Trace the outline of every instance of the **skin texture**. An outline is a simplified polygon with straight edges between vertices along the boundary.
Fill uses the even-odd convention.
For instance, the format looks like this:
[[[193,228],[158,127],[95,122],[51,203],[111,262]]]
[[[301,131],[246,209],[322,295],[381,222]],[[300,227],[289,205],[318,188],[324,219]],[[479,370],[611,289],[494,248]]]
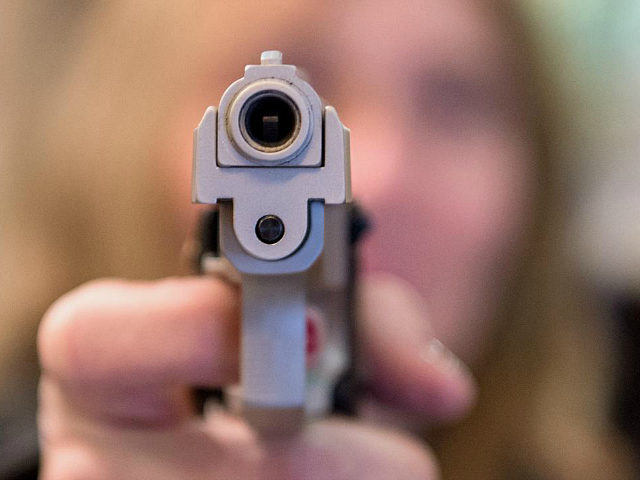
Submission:
[[[436,336],[467,361],[477,358],[491,330],[490,319],[516,249],[527,206],[531,157],[524,129],[524,111],[510,76],[512,65],[496,19],[478,5],[462,0],[394,3],[375,1],[319,11],[312,38],[303,43],[304,31],[276,44],[293,64],[305,52],[314,86],[336,106],[344,122],[351,127],[354,194],[372,214],[376,229],[362,245],[366,277],[361,280],[361,342],[374,398],[432,422],[449,421],[461,416],[474,401],[474,384],[467,370],[455,356],[432,339]],[[200,278],[141,283],[107,280],[90,283],[60,298],[43,318],[38,339],[42,367],[40,424],[43,450],[43,479],[266,479],[437,478],[437,465],[428,450],[415,439],[358,422],[335,419],[317,422],[293,439],[260,439],[240,421],[222,412],[211,412],[204,418],[194,417],[188,390],[194,386],[222,387],[238,380],[238,291],[218,280]],[[196,94],[175,117],[176,126],[156,149],[175,180],[176,201],[188,198],[190,131],[197,123],[207,100]],[[314,45],[315,51],[301,52],[301,44]],[[241,72],[233,61],[234,76]]]
[[[153,478],[281,478],[343,479],[360,478],[436,478],[436,466],[429,453],[415,440],[384,430],[338,419],[317,422],[295,437],[283,439],[260,439],[243,422],[223,412],[211,412],[203,418],[194,417],[186,385],[221,386],[238,380],[238,292],[215,278],[179,278],[141,284],[111,280],[92,282],[60,298],[45,316],[38,339],[42,367],[40,424],[44,454],[42,478],[132,479],[153,473]],[[388,306],[381,296],[390,286],[372,284],[367,286],[368,295],[376,299],[376,311],[364,332],[365,344],[374,364],[381,366],[380,382],[393,378],[401,392],[411,392],[411,407],[425,415],[442,419],[459,416],[473,399],[473,384],[467,372],[447,355],[434,356],[427,361],[420,360],[421,341],[405,347],[403,355],[394,355],[387,348],[390,339],[384,334],[388,311],[413,323],[422,316],[413,301],[401,302],[387,295]],[[405,333],[390,340],[397,346],[403,343]],[[398,368],[406,375],[397,379]],[[426,332],[423,341],[428,342],[430,333]]]
[[[344,124],[351,129],[351,155],[354,198],[365,207],[375,227],[362,244],[363,273],[391,273],[412,285],[424,298],[435,335],[464,361],[476,364],[492,334],[495,311],[529,225],[534,193],[535,148],[529,135],[528,99],[523,98],[517,48],[511,45],[498,14],[481,1],[404,0],[398,3],[375,0],[364,3],[347,2],[339,8],[318,9],[313,16],[318,19],[308,31],[263,42],[284,52],[284,62],[302,66],[320,95],[336,108]],[[182,145],[184,150],[157,148],[180,182],[174,192],[176,203],[189,197],[190,171],[183,159],[191,155],[183,125],[195,126],[201,118],[205,101],[215,105],[220,95],[197,98],[177,116],[171,146]],[[215,77],[225,79],[225,86],[241,74],[237,62],[226,68],[222,64]],[[256,52],[246,61],[256,62]]]
[[[514,76],[515,62],[495,19],[481,2],[428,0],[394,3],[379,1],[361,13],[355,4],[327,23],[335,26],[328,50],[345,52],[336,58],[337,106],[344,122],[351,127],[354,195],[373,215],[374,224],[379,226],[364,244],[364,267],[366,272],[390,272],[408,281],[424,298],[435,335],[466,361],[475,362],[492,330],[491,319],[526,221],[534,162],[527,136],[526,108]],[[353,68],[353,59],[358,59],[357,68]]]

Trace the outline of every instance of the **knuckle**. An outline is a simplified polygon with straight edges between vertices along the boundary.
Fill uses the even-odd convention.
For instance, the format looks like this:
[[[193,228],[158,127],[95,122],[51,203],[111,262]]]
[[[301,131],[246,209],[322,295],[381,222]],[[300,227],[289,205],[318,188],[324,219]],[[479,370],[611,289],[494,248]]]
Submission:
[[[89,349],[82,347],[84,335],[88,321],[95,315],[98,308],[97,301],[104,293],[113,288],[115,282],[111,280],[93,280],[67,293],[54,302],[44,315],[39,327],[37,337],[38,352],[41,366],[43,373],[56,377],[62,380],[77,380],[87,365],[88,358],[84,358],[87,354]]]
[[[40,480],[106,480],[105,474],[107,470],[98,459],[88,448],[76,445],[77,446],[58,447],[45,452],[43,464],[39,476]]]

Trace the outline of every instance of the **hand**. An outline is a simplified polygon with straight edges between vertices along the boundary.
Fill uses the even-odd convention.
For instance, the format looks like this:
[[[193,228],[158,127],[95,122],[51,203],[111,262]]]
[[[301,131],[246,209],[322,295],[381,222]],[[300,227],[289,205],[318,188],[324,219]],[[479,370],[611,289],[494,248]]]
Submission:
[[[367,367],[370,389],[374,395],[368,399],[368,404],[379,417],[381,404],[385,420],[391,420],[396,424],[408,423],[417,430],[424,430],[424,426],[456,420],[468,411],[475,398],[475,381],[467,368],[459,359],[434,337],[427,315],[428,310],[419,294],[407,283],[394,276],[386,274],[359,279],[359,348],[362,353],[361,364]]]
[[[219,387],[237,382],[239,298],[237,290],[218,280],[209,278],[188,278],[149,283],[131,283],[110,280],[93,282],[73,291],[56,302],[43,319],[38,338],[42,369],[39,419],[43,457],[42,480],[105,479],[361,479],[437,479],[435,463],[428,451],[414,439],[354,422],[333,419],[315,423],[293,438],[266,441],[258,438],[244,422],[220,411],[201,418],[194,416],[189,391],[192,386]],[[438,418],[459,415],[472,399],[472,387],[463,370],[451,366],[447,356],[426,363],[410,353],[414,343],[410,324],[386,334],[377,314],[391,311],[403,326],[411,308],[395,293],[382,310],[383,298],[364,300],[364,306],[378,302],[373,317],[363,334],[364,348],[377,372],[371,379],[375,391],[398,405]],[[401,346],[411,337],[411,345]]]

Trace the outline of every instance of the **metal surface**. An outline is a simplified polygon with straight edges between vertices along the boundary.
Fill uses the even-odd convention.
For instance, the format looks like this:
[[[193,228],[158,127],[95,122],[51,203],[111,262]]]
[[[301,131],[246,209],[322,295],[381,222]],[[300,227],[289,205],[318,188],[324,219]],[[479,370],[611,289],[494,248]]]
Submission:
[[[244,77],[232,84],[223,94],[219,108],[208,107],[194,134],[193,183],[193,202],[219,204],[219,229],[220,251],[242,276],[243,296],[241,394],[248,420],[260,431],[260,425],[278,426],[273,420],[284,412],[297,412],[289,418],[295,423],[305,403],[305,348],[306,302],[308,271],[322,253],[325,241],[325,205],[338,205],[351,201],[350,178],[349,132],[341,123],[334,108],[323,106],[319,97],[309,84],[297,76],[295,66],[282,65],[282,53],[270,50],[261,55],[261,65],[246,66]],[[326,275],[337,286],[345,284],[344,265],[334,266],[327,257],[322,264]],[[265,98],[273,103],[284,102],[276,108],[264,108],[256,119],[247,120],[257,102]],[[260,227],[265,218],[276,216],[281,223],[282,232]],[[337,254],[337,261],[344,263],[347,259],[335,239],[330,239],[331,251]],[[256,138],[262,125],[264,138]],[[346,236],[343,227],[340,234]]]

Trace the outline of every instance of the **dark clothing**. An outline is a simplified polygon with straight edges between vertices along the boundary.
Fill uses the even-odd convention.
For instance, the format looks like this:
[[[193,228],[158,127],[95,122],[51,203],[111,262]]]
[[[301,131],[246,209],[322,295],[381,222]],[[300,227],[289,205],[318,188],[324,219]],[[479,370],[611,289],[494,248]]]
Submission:
[[[36,425],[34,419],[0,419],[0,480],[33,480],[37,479],[38,471],[38,446]]]

